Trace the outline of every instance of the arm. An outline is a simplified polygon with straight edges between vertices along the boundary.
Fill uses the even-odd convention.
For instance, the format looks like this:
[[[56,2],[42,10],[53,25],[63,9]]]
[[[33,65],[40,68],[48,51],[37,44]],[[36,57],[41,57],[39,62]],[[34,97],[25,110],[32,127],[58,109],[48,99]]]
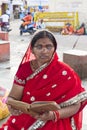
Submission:
[[[77,113],[79,111],[81,104],[79,103],[74,105],[73,105],[63,108],[59,110],[58,110],[60,117],[60,119],[62,119],[70,117]]]
[[[58,111],[59,115],[59,119],[62,119],[70,117],[77,113],[80,108],[81,104],[79,103],[74,105],[73,105],[63,108],[59,110]],[[40,119],[44,121],[53,120],[55,120],[55,116],[53,112],[53,111],[48,112],[50,113],[45,113],[41,115],[38,115],[34,118]],[[57,120],[58,120],[58,119],[57,118]]]
[[[12,101],[17,100],[21,100],[22,95],[24,87],[14,84],[13,84],[12,88],[8,96],[7,103],[8,104],[9,100],[14,100]],[[11,114],[15,114],[14,115],[16,114],[17,115],[21,113],[21,111],[19,110],[17,110],[10,105],[8,105],[9,110]]]
[[[12,88],[8,96],[8,100],[10,98],[12,98],[16,100],[21,100],[22,95],[24,87],[22,86],[18,86],[20,85],[13,84]]]
[[[20,102],[17,102],[21,100],[23,92],[24,87],[14,84],[13,85],[13,86],[8,96],[7,102],[6,102],[8,106],[9,110],[12,115],[18,115],[24,112],[24,113],[29,114],[32,116],[38,115],[37,114],[37,113],[31,110],[32,111],[27,110],[30,109],[30,105],[27,103],[22,102],[24,103]]]

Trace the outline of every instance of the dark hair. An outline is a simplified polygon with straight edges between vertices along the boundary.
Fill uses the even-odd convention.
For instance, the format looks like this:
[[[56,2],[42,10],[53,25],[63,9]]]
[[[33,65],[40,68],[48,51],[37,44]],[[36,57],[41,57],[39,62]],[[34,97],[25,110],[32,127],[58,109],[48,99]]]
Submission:
[[[4,11],[3,14],[6,14],[6,11]]]
[[[83,23],[82,22],[81,27],[84,27],[86,25]]]
[[[29,15],[31,15],[31,12],[26,13]]]
[[[41,38],[49,38],[53,44],[56,51],[57,47],[57,43],[56,39],[53,34],[49,31],[45,29],[41,29],[43,30],[37,30],[34,34],[32,39],[31,40],[31,48],[33,48],[38,39],[39,40]]]

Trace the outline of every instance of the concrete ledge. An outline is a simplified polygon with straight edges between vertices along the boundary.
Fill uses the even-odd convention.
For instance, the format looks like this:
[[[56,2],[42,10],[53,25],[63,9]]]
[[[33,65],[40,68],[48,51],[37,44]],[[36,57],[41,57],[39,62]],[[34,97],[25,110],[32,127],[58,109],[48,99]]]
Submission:
[[[75,50],[69,50],[63,53],[63,61],[69,65],[77,72],[81,79],[87,78],[87,51]]]
[[[9,40],[8,37],[8,32],[0,31],[0,38],[1,40],[5,40],[8,41]]]
[[[9,41],[0,41],[0,62],[6,61],[10,59],[10,45]]]

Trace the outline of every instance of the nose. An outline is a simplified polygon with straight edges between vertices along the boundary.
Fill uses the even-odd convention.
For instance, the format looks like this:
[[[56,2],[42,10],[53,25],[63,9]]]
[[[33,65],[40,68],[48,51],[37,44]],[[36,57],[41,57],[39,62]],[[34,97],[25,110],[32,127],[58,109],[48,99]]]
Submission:
[[[42,52],[47,52],[49,50],[45,47],[43,47],[42,50]]]

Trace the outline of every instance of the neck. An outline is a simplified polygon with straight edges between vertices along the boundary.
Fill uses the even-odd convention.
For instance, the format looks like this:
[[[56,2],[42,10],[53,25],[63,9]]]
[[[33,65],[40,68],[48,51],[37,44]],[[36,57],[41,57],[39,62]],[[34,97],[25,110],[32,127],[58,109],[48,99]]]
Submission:
[[[34,71],[44,64],[45,63],[41,64],[43,63],[36,61],[38,60],[32,60],[30,63],[32,70]]]
[[[38,69],[39,66],[38,65],[36,61],[37,60],[32,60],[30,63],[32,69],[34,72],[37,68]]]

